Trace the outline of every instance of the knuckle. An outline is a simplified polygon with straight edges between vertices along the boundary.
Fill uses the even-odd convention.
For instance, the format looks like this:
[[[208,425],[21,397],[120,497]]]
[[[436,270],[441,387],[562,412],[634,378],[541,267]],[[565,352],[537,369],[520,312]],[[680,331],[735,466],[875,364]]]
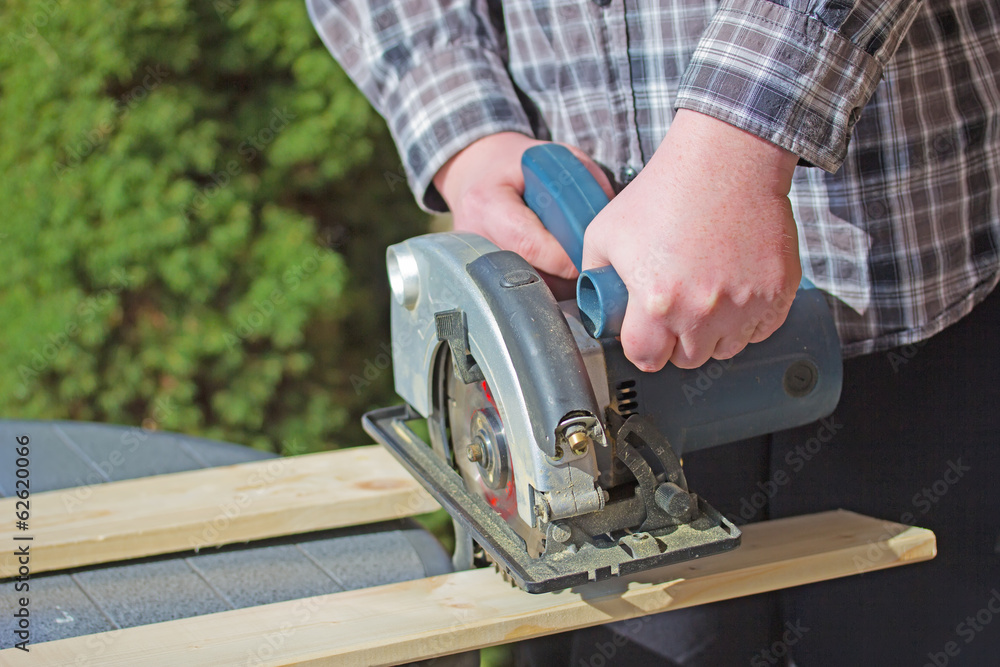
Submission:
[[[693,323],[700,324],[704,323],[711,319],[718,309],[720,301],[720,296],[716,293],[704,293],[696,295],[690,302],[688,306],[688,314]]]
[[[511,230],[510,235],[507,240],[507,249],[511,250],[522,257],[535,267],[543,259],[544,249],[543,241],[544,237],[540,233],[525,226],[517,226]],[[553,269],[556,267],[540,267]]]
[[[682,337],[675,348],[670,360],[678,367],[684,369],[694,369],[700,367],[710,358],[715,346],[711,346],[705,345],[703,341],[693,337]]]
[[[495,202],[496,195],[490,188],[479,186],[473,186],[468,189],[462,197],[460,207],[462,216],[471,220],[480,220],[488,216]]]
[[[659,282],[639,279],[637,288],[641,293],[641,305],[648,316],[661,319],[666,317],[671,311],[676,301],[676,296],[673,289]]]
[[[740,337],[744,340],[750,340],[754,335],[761,320],[756,317],[747,320],[740,330]]]
[[[715,353],[711,357],[718,360],[727,360],[734,357],[745,349],[747,343],[742,341],[732,341],[718,346]]]
[[[673,352],[672,340],[668,339],[655,344],[651,342],[651,338],[637,333],[628,329],[622,331],[621,339],[622,349],[627,359],[638,369],[643,372],[656,372],[663,368],[669,360]]]

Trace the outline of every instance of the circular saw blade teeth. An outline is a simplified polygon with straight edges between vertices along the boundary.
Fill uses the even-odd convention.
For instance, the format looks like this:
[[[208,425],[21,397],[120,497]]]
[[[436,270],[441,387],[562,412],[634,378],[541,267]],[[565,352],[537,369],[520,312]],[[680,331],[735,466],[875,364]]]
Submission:
[[[507,484],[499,489],[490,489],[482,477],[478,462],[469,460],[466,451],[472,441],[473,436],[471,427],[473,415],[479,411],[493,411],[502,427],[503,419],[498,403],[487,382],[483,381],[466,384],[458,377],[450,360],[450,352],[445,348],[446,360],[438,365],[437,381],[443,383],[442,392],[435,392],[443,402],[442,411],[447,414],[449,437],[448,449],[453,452],[454,466],[465,481],[466,487],[469,491],[481,497],[530,545],[540,545],[545,533],[524,523],[519,514],[517,501],[516,480],[509,451],[507,455],[509,472]]]

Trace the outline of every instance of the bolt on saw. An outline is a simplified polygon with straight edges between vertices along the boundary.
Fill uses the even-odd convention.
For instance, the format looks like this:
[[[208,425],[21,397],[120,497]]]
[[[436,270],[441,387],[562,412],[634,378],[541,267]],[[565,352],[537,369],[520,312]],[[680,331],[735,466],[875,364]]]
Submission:
[[[558,590],[737,549],[741,531],[688,485],[680,460],[685,453],[805,424],[831,414],[839,399],[843,374],[839,340],[823,293],[803,282],[785,322],[768,340],[752,345],[709,375],[668,365],[656,373],[641,372],[625,358],[618,338],[628,293],[612,266],[581,272],[575,301],[558,302],[540,276],[524,259],[473,233],[434,233],[407,240],[386,250],[391,290],[391,329],[395,388],[406,404],[372,411],[363,417],[366,431],[391,451],[453,517],[456,529],[456,565],[470,567],[475,559],[490,561],[516,585],[532,593]],[[525,200],[581,270],[584,229],[609,200],[585,167],[565,147],[547,143],[524,153]],[[415,420],[427,420],[428,443],[408,425]]]

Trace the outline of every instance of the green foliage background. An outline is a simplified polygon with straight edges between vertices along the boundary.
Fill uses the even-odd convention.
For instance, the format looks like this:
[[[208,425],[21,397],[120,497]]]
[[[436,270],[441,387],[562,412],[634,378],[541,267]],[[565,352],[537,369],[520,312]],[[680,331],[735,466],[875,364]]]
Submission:
[[[388,330],[383,258],[385,245],[425,231],[427,221],[413,203],[383,123],[330,57],[309,22],[303,0],[158,0],[136,3],[7,0],[0,10],[0,194],[4,222],[0,234],[0,417],[70,419],[136,424],[241,443],[288,454],[368,441],[357,424],[363,409],[394,402],[390,369],[384,369]]]

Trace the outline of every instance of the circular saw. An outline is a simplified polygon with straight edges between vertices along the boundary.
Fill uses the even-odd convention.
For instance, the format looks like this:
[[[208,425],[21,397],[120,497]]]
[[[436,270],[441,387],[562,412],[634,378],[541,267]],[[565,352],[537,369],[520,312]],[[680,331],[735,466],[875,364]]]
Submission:
[[[839,341],[823,293],[806,284],[799,290],[785,324],[768,339],[709,369],[683,370],[671,365],[656,373],[642,373],[626,359],[616,337],[628,294],[611,267],[581,273],[577,300],[558,303],[539,274],[524,259],[473,233],[434,233],[408,240],[387,249],[387,264],[392,291],[391,316],[394,386],[406,404],[371,411],[363,417],[366,431],[388,448],[455,519],[460,550],[476,545],[516,584],[530,593],[558,590],[731,550],[739,546],[740,530],[687,485],[680,459],[682,453],[809,423],[831,413],[839,399],[842,377]],[[583,165],[565,148],[550,143],[529,149],[523,159],[527,202],[580,267],[583,230],[608,199]],[[416,435],[410,424],[426,419],[429,443]]]

